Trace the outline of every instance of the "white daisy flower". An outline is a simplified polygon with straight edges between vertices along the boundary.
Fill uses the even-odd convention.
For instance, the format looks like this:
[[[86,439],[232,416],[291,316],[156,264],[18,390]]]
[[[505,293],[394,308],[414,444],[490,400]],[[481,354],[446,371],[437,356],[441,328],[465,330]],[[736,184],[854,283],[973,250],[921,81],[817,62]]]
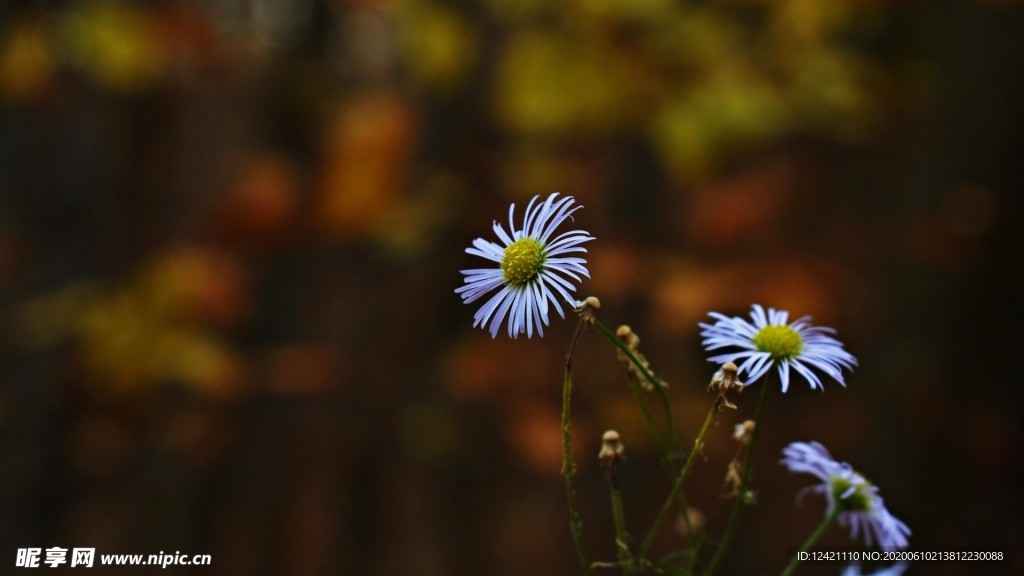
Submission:
[[[527,206],[521,227],[517,227],[514,220],[515,203],[509,207],[509,232],[495,220],[492,228],[502,244],[479,238],[465,252],[488,259],[498,265],[487,268],[462,270],[465,284],[454,291],[468,304],[493,291],[499,289],[475,314],[473,326],[489,329],[493,339],[497,335],[500,325],[508,316],[508,336],[515,338],[524,333],[531,338],[535,329],[543,337],[543,327],[549,324],[548,312],[550,304],[564,318],[562,304],[576,305],[571,295],[581,280],[580,275],[589,277],[585,259],[566,255],[587,252],[581,245],[595,238],[580,229],[564,232],[552,238],[556,229],[580,208],[570,195],[557,200],[558,193],[554,193],[538,203],[540,196],[533,197]]]
[[[752,322],[740,317],[731,317],[715,312],[708,314],[717,320],[714,324],[701,323],[704,349],[711,351],[726,347],[739,347],[741,351],[712,356],[707,359],[717,364],[729,362],[739,363],[739,371],[748,373],[746,385],[752,384],[776,365],[783,393],[788,389],[791,368],[805,378],[813,389],[825,387],[812,368],[820,370],[845,386],[841,368],[852,369],[857,363],[856,359],[843,349],[843,344],[828,335],[836,333],[832,328],[812,326],[808,315],[788,324],[788,312],[768,308],[767,313],[759,304],[752,307]]]

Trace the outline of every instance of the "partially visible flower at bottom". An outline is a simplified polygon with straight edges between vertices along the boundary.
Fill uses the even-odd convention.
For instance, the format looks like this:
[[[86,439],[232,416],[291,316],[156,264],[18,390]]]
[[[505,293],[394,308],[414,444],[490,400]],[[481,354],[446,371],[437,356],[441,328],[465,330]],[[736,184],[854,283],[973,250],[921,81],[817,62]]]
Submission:
[[[823,482],[805,489],[800,494],[810,491],[824,494],[828,503],[826,514],[830,515],[839,507],[838,521],[842,525],[851,527],[851,538],[856,538],[861,531],[868,546],[875,544],[884,549],[901,549],[907,547],[910,530],[904,523],[889,513],[878,493],[878,488],[869,482],[848,464],[834,460],[823,446],[816,442],[793,442],[783,450],[784,457],[780,462],[793,472],[809,473],[819,478]]]
[[[878,571],[868,574],[862,573],[859,564],[852,564],[847,566],[839,576],[900,576],[904,573],[908,566],[906,563],[897,563],[889,567],[881,569]]]

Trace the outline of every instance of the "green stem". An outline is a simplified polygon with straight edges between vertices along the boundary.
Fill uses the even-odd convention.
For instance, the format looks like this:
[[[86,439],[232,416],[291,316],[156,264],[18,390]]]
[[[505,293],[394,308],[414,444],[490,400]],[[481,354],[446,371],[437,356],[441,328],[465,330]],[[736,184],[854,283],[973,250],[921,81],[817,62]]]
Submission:
[[[623,571],[624,576],[634,573],[633,558],[628,545],[628,535],[626,531],[624,509],[622,501],[621,492],[616,475],[615,465],[613,463],[612,466],[608,471],[608,480],[611,497],[612,510],[616,536],[616,544],[618,559]]]
[[[662,438],[657,431],[657,427],[642,395],[634,391],[635,396],[643,414],[651,435],[659,445],[666,462],[670,460],[676,444],[675,425],[670,403],[661,383],[624,343],[605,325],[599,319],[594,318],[594,326],[619,349],[643,375],[657,393],[665,411],[667,424],[667,438]]]
[[[789,576],[795,569],[802,554],[812,547],[836,518],[841,510],[836,506],[834,510],[824,519],[804,543],[784,570],[780,576]]]
[[[698,454],[702,453],[706,437],[717,411],[717,401],[709,411],[687,459],[682,471],[676,479],[671,492],[662,506],[654,522],[648,532],[639,550],[638,558],[645,557],[659,531],[666,520],[677,499],[680,499],[683,486],[691,471]],[[685,509],[684,515],[688,513]]]
[[[757,405],[754,419],[755,425],[752,433],[745,460],[741,484],[733,505],[728,522],[721,538],[718,543],[704,576],[712,576],[729,545],[737,527],[738,522],[748,498],[748,490],[756,444],[762,424],[762,415],[769,389],[773,383],[771,375],[774,372],[770,372],[762,383],[762,388]]]
[[[576,502],[576,497],[574,485],[575,465],[572,460],[570,425],[572,382],[572,356],[579,338],[588,323],[582,318],[574,334],[573,339],[566,360],[563,385],[562,412],[561,420],[563,457],[562,472],[565,478],[567,500],[570,516],[570,525],[579,559],[586,572],[592,575],[592,570],[582,533],[582,523]]]

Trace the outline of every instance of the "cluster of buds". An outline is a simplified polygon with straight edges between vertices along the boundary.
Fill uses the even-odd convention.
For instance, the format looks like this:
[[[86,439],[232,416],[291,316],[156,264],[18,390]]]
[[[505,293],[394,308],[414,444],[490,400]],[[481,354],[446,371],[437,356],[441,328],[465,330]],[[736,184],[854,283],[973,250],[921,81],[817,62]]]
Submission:
[[[636,359],[647,371],[661,388],[666,388],[668,384],[653,374],[648,361],[639,350],[640,337],[627,325],[621,325],[616,332],[617,337],[633,355]],[[628,377],[646,391],[654,391],[654,386],[637,366],[620,350],[617,353],[618,358],[626,363]]]
[[[747,448],[749,447],[756,424],[753,420],[747,420],[735,426],[733,437],[739,446],[735,455],[728,465],[724,482],[726,487],[726,493],[727,497],[734,497],[738,495],[742,485],[743,467],[742,458]]]

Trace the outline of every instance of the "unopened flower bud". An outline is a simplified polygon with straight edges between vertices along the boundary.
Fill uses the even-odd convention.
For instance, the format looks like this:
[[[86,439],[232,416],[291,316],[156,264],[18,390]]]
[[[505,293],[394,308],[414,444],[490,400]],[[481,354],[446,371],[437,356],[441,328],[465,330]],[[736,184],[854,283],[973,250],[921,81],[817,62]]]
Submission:
[[[601,308],[600,300],[596,297],[590,296],[582,301],[576,301],[575,313],[592,324],[595,318],[595,312]]]
[[[614,430],[607,430],[602,437],[602,445],[598,457],[603,467],[609,467],[625,461],[625,450],[618,432]]]
[[[727,497],[734,497],[738,495],[743,482],[742,477],[743,465],[738,457],[730,461],[727,466],[727,470],[724,482],[725,493]]]
[[[632,356],[632,358],[621,350],[617,350],[617,357],[626,364],[627,372],[630,379],[645,390],[650,391],[654,390],[655,385],[664,388],[669,385],[654,375],[649,362],[639,350],[640,339],[638,335],[630,326],[623,324],[616,329],[616,336]],[[639,363],[643,368],[638,367],[634,362]]]
[[[737,497],[750,498],[752,503],[753,494],[749,492],[745,494],[740,493],[743,483],[744,465],[742,461],[743,454],[748,450],[756,425],[754,421],[749,419],[735,426],[733,436],[738,444],[736,454],[728,465],[724,485],[725,494],[729,497]]]
[[[637,353],[640,341],[639,336],[632,330],[630,326],[624,324],[618,327],[616,334],[617,338],[633,353]],[[620,358],[625,359],[625,356],[619,351]]]
[[[744,446],[748,445],[756,425],[754,421],[749,419],[736,425],[734,430],[733,437],[740,445]]]

